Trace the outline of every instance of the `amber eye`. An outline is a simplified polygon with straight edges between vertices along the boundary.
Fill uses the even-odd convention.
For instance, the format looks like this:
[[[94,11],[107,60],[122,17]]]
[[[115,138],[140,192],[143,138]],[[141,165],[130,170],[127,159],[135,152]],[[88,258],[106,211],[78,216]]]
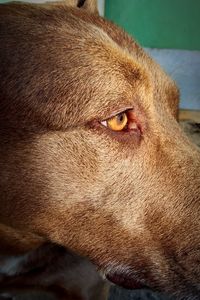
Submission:
[[[122,112],[102,122],[101,121],[102,125],[103,125],[114,131],[121,131],[127,128],[128,122],[128,117],[126,112]]]

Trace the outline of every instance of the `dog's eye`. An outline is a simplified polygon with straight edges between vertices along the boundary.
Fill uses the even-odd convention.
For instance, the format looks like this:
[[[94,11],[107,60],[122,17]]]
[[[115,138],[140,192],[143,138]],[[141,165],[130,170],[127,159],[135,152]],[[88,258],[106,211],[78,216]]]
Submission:
[[[114,131],[121,131],[125,129],[126,129],[128,122],[128,117],[126,112],[122,112],[106,120],[101,122],[101,124],[105,126]]]
[[[102,125],[109,128],[110,130],[118,132],[124,131],[127,132],[133,131],[137,131],[140,129],[139,125],[136,121],[134,115],[133,110],[127,110],[116,115],[101,122]]]

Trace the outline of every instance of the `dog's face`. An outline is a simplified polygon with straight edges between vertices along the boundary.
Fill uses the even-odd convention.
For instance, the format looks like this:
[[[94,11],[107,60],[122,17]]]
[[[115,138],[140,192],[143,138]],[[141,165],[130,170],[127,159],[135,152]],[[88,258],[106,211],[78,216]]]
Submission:
[[[199,297],[200,257],[200,155],[197,148],[190,143],[179,127],[176,119],[179,96],[175,84],[129,36],[116,26],[97,16],[95,3],[91,1],[79,1],[76,8],[76,1],[69,1],[69,5],[22,5],[18,4],[2,5],[0,11],[0,126],[1,140],[0,155],[1,178],[0,182],[1,196],[1,208],[0,213],[2,226],[9,226],[58,243],[89,257],[102,268],[110,280],[129,287],[136,287],[140,284],[175,294],[179,297]]]

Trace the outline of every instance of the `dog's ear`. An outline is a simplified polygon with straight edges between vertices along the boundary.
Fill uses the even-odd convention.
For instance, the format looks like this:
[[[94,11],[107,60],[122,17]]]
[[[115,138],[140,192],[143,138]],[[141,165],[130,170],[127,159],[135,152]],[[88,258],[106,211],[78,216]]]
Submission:
[[[61,3],[63,3],[68,6],[73,7],[77,7],[81,9],[83,9],[95,14],[98,14],[98,11],[97,0],[60,0],[62,1],[54,2],[52,3],[55,5]]]

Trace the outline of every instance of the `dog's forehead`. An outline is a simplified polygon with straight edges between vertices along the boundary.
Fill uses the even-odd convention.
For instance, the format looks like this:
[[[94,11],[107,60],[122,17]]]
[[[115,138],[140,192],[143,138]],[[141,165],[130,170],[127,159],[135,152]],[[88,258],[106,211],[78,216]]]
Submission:
[[[5,33],[1,46],[3,61],[1,65],[1,72],[4,89],[3,96],[12,107],[11,99],[15,99],[13,110],[17,115],[20,111],[29,116],[34,113],[38,119],[50,118],[49,123],[71,123],[81,121],[101,114],[107,107],[114,110],[117,103],[123,107],[128,106],[138,97],[139,89],[144,95],[144,89],[151,89],[150,79],[157,77],[156,84],[164,82],[165,88],[171,90],[172,84],[165,75],[133,40],[121,29],[98,16],[65,6],[41,6],[12,4],[1,11],[2,18],[1,25]],[[18,68],[17,73],[14,68]],[[36,101],[40,105],[35,105]]]

